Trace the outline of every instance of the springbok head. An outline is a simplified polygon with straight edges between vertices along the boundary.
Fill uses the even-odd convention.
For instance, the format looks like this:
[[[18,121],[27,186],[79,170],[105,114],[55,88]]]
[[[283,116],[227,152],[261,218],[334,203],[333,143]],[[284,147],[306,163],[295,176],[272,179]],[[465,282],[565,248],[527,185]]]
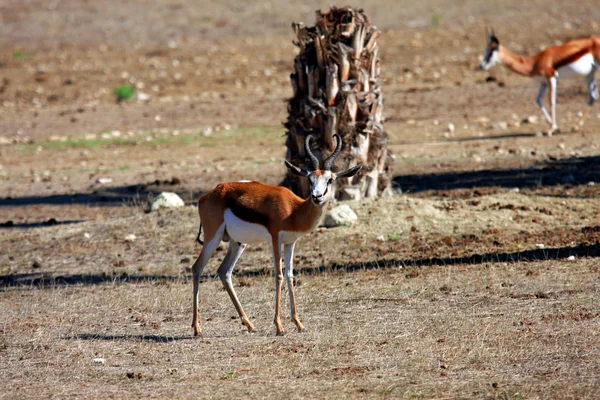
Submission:
[[[322,169],[320,168],[318,159],[312,152],[310,148],[310,143],[313,138],[311,134],[307,136],[305,142],[305,149],[312,163],[312,172],[298,167],[285,160],[285,164],[290,171],[296,175],[308,178],[310,185],[311,200],[316,205],[320,206],[324,204],[330,199],[332,191],[331,188],[332,184],[338,179],[346,177],[353,177],[362,167],[361,163],[344,171],[335,173],[331,171],[332,164],[341,151],[342,147],[342,140],[340,135],[336,134],[337,145],[335,151],[328,157],[324,160]]]
[[[500,46],[499,41],[495,35],[493,28],[489,31],[486,27],[486,34],[487,46],[484,55],[483,59],[480,64],[480,69],[487,70],[501,62],[499,53],[500,51]]]

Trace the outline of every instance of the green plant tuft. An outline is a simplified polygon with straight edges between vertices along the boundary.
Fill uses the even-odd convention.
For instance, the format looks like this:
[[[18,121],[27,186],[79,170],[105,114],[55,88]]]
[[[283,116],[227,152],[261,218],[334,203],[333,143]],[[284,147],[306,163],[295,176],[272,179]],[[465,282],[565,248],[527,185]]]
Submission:
[[[117,98],[117,102],[119,102],[130,99],[134,94],[135,93],[135,89],[134,87],[130,85],[124,84],[125,85],[121,85],[114,88],[113,93],[116,97]]]

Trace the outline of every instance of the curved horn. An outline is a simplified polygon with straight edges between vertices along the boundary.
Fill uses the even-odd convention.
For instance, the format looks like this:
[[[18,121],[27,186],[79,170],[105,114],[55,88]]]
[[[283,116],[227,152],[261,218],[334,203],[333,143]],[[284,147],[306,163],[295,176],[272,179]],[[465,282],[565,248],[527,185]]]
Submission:
[[[331,170],[332,163],[339,154],[341,152],[342,146],[342,140],[340,135],[336,134],[335,136],[337,140],[337,145],[335,150],[324,162],[324,170]]]
[[[305,149],[311,161],[313,169],[312,170],[314,171],[319,169],[319,162],[316,156],[311,152],[310,147],[310,142],[313,137],[312,135],[308,135],[305,140]]]

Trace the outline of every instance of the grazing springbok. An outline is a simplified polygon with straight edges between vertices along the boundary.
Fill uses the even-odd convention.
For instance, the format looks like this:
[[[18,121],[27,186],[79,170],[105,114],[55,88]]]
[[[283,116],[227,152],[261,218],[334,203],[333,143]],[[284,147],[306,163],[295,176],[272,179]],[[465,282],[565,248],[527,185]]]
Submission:
[[[557,46],[549,47],[533,56],[527,57],[516,55],[501,45],[493,30],[489,31],[486,30],[487,46],[480,68],[486,70],[500,63],[512,70],[522,75],[536,78],[542,81],[536,101],[546,119],[551,126],[547,133],[549,137],[559,129],[556,122],[556,107],[557,81],[559,77],[568,77],[585,76],[589,95],[588,102],[589,106],[582,117],[574,127],[574,131],[583,124],[595,100],[599,99],[599,94],[594,78],[595,70],[600,68],[600,37],[591,37],[574,39]],[[542,103],[542,98],[548,86],[551,109],[551,117]]]
[[[202,332],[199,324],[198,305],[199,280],[204,268],[221,240],[229,241],[227,253],[218,270],[218,274],[238,313],[243,325],[251,332],[255,332],[255,328],[246,315],[232,285],[232,273],[234,266],[248,244],[270,241],[272,245],[276,293],[275,314],[274,323],[276,327],[277,335],[283,335],[285,331],[280,319],[281,289],[283,279],[281,261],[281,246],[283,245],[285,272],[290,299],[291,317],[300,332],[305,329],[297,314],[293,281],[293,255],[295,244],[299,237],[310,232],[317,226],[325,208],[331,198],[332,185],[338,178],[354,176],[363,165],[357,165],[343,172],[335,173],[331,171],[332,164],[342,149],[342,141],[340,136],[336,134],[337,146],[334,152],[324,160],[322,170],[319,166],[319,161],[311,151],[310,147],[312,136],[308,135],[305,141],[305,148],[312,164],[312,171],[307,171],[291,164],[286,159],[285,164],[294,174],[306,177],[310,182],[311,197],[303,200],[287,188],[268,185],[254,181],[223,183],[199,199],[198,208],[201,222],[197,240],[203,244],[203,248],[193,267],[193,320],[192,325],[195,337]],[[204,242],[198,240],[204,226]]]

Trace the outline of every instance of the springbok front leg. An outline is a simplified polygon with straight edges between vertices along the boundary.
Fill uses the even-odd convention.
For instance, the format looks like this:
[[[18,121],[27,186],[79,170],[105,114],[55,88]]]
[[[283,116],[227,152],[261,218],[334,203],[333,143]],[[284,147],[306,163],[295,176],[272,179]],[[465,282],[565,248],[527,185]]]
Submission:
[[[289,294],[291,317],[292,321],[296,324],[299,332],[305,331],[305,329],[298,316],[296,305],[295,293],[293,280],[294,276],[293,271],[293,258],[295,245],[295,241],[294,243],[284,245],[284,253],[285,275],[287,282],[288,290]]]
[[[281,296],[283,277],[281,261],[281,248],[279,240],[276,234],[272,240],[273,253],[274,269],[274,274],[276,290],[276,300],[274,322],[277,331],[277,335],[281,336],[285,334],[285,330],[281,322],[280,316],[281,306]]]
[[[194,336],[198,336],[202,331],[199,324],[199,317],[198,313],[199,301],[199,288],[200,278],[206,265],[219,244],[223,235],[224,229],[224,224],[222,224],[212,238],[208,238],[205,230],[205,244],[199,256],[192,267],[193,275],[193,320],[192,325],[194,332]]]
[[[556,109],[557,87],[557,80],[556,76],[549,77],[549,97],[551,105],[551,127],[547,134],[550,136],[554,133],[558,131],[558,127],[556,121]]]
[[[243,325],[247,327],[248,331],[252,333],[256,332],[254,325],[249,320],[237,296],[232,283],[232,273],[236,263],[242,254],[247,245],[245,244],[236,242],[232,240],[229,245],[227,253],[217,272],[226,290],[238,313]]]
[[[536,101],[537,104],[541,110],[545,118],[549,124],[552,124],[552,121],[548,112],[544,106],[542,101],[543,97],[548,85],[547,82],[542,82],[540,86],[540,87]]]

